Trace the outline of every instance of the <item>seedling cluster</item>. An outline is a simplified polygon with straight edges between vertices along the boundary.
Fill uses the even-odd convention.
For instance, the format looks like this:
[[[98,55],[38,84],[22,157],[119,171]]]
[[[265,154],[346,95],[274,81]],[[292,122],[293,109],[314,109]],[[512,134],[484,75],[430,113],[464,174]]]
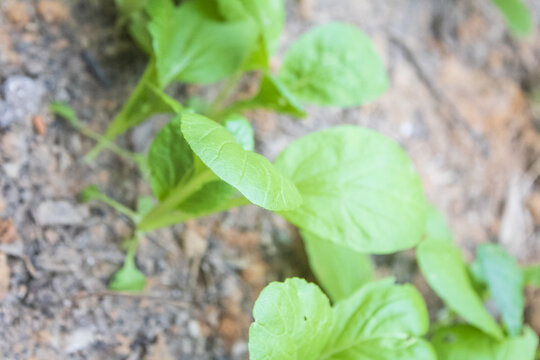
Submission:
[[[134,262],[138,239],[147,232],[251,203],[277,213],[300,229],[312,269],[323,289],[296,278],[267,285],[254,306],[254,322],[250,329],[249,350],[251,359],[465,360],[469,359],[534,360],[538,339],[531,329],[523,325],[523,284],[539,284],[539,269],[520,269],[513,258],[498,246],[490,244],[479,247],[476,262],[466,265],[441,214],[427,204],[419,177],[406,153],[392,140],[373,131],[353,125],[338,126],[307,135],[290,144],[273,162],[254,152],[253,129],[243,112],[259,108],[300,118],[307,116],[304,105],[355,107],[379,97],[390,85],[382,62],[368,37],[351,24],[331,23],[310,29],[287,49],[278,72],[270,70],[270,58],[277,50],[284,22],[284,0],[190,0],[177,5],[171,0],[116,0],[121,23],[149,57],[149,63],[139,83],[103,136],[85,128],[70,107],[54,102],[50,108],[98,144],[86,157],[89,162],[106,148],[136,163],[153,191],[153,197],[140,197],[134,210],[106,196],[94,185],[83,190],[82,201],[98,200],[106,203],[133,220],[133,237],[126,241],[127,253],[124,266],[113,277],[109,287],[121,291],[141,291],[146,281]],[[421,273],[447,306],[447,315],[430,323],[424,299],[412,285],[399,285],[391,278],[375,280],[369,254],[386,254],[415,247]],[[113,139],[157,113],[171,113],[172,119],[155,137],[147,154],[135,154],[117,146]],[[221,91],[212,103],[189,101],[187,107],[166,94],[167,86],[174,82],[209,84],[224,80]],[[494,1],[506,15],[513,31],[520,33],[530,30],[530,18],[519,0]],[[229,100],[239,80],[249,71],[259,73],[259,90],[253,97],[236,101]],[[484,307],[485,297],[491,297],[500,313],[502,327]]]

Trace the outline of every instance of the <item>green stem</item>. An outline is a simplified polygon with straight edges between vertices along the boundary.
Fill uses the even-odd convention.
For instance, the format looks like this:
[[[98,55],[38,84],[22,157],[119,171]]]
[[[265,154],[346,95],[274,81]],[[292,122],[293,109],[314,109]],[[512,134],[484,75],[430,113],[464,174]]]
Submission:
[[[138,230],[147,232],[185,222],[192,219],[203,217],[208,215],[225,211],[238,207],[250,204],[249,200],[242,196],[234,198],[224,204],[209,211],[193,214],[186,213],[179,211],[173,211],[156,219],[151,222],[143,223],[138,227]]]
[[[240,70],[232,75],[228,78],[225,84],[216,97],[211,106],[210,116],[209,117],[214,119],[217,115],[221,113],[221,109],[231,93],[236,87],[243,74]]]
[[[115,200],[101,193],[97,194],[94,194],[92,199],[100,201],[108,205],[116,210],[121,213],[129,217],[132,221],[136,223],[138,218],[139,218],[139,214],[122,204]]]
[[[84,126],[79,122],[68,119],[71,125],[79,132],[85,136],[94,140],[101,144],[102,148],[106,148],[110,150],[119,156],[123,158],[133,162],[139,165],[144,161],[144,156],[140,154],[133,153],[122,148],[111,141],[103,137],[103,136]]]
[[[179,185],[174,189],[171,192],[165,200],[157,205],[146,215],[143,218],[138,225],[138,230],[143,230],[153,228],[152,224],[159,221],[161,217],[165,216],[175,209],[179,204],[185,200],[191,195],[203,187],[208,182],[217,177],[211,170],[207,168],[191,179],[188,183]]]
[[[137,125],[147,119],[153,112],[153,108],[151,98],[155,96],[152,91],[148,88],[148,84],[157,84],[157,72],[154,59],[151,59],[137,85],[120,111],[115,117],[104,135],[98,141],[95,147],[86,154],[85,161],[91,163],[107,145],[116,137],[126,131],[130,128]]]

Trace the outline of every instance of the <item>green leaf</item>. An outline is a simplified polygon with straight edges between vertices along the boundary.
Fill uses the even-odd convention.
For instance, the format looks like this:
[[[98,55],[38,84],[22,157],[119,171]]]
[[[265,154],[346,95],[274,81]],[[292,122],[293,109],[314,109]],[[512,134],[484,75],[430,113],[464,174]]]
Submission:
[[[253,129],[250,123],[246,118],[241,115],[237,114],[231,114],[226,117],[224,121],[225,128],[233,135],[237,143],[241,145],[245,150],[252,151],[254,150],[254,136]]]
[[[255,41],[256,32],[251,21],[226,22],[222,20],[213,5],[203,0],[193,0],[184,3],[172,11],[165,14],[156,14],[148,26],[152,37],[158,75],[158,84],[162,88],[173,80],[191,83],[212,83],[220,80],[234,73],[242,64],[248,55]]]
[[[430,205],[429,208],[426,225],[426,238],[432,240],[445,241],[451,243],[453,242],[453,235],[451,230],[449,227],[443,214],[434,207],[435,206]]]
[[[392,140],[371,130],[354,126],[340,126],[305,136],[291,144],[278,158],[274,164],[295,183],[304,200],[302,206],[294,210],[280,212],[286,219],[300,228],[341,245],[360,252],[373,253],[390,253],[415,246],[421,239],[424,233],[427,207],[420,180],[411,162],[403,150]]]
[[[348,248],[338,245],[334,242],[323,239],[307,231],[301,231],[305,244],[310,266],[317,279],[331,299],[335,302],[347,298],[362,286],[373,279],[373,266],[369,255],[357,252]]]
[[[258,38],[254,48],[244,67],[246,69],[267,69],[269,56],[275,53],[278,47],[281,34],[283,29],[285,17],[284,0],[240,0],[236,1],[226,0],[218,0],[219,6],[224,17],[230,20],[236,20],[249,18],[255,22],[258,32]]]
[[[531,329],[527,327],[522,335],[497,341],[474,328],[466,325],[455,326],[438,329],[432,338],[432,342],[436,350],[439,360],[534,360],[538,341],[538,337]]]
[[[347,299],[339,302],[331,309],[327,298],[319,288],[300,279],[289,279],[282,283],[272,283],[263,290],[255,305],[254,312],[255,321],[250,328],[249,344],[250,360],[397,360],[435,360],[435,354],[429,343],[419,338],[427,332],[428,322],[427,308],[419,293],[411,285],[397,286],[391,278],[367,284]]]
[[[306,113],[302,106],[294,96],[280,80],[270,74],[265,73],[262,77],[257,95],[254,98],[243,101],[233,105],[232,107],[241,109],[262,108],[302,118],[306,116]]]
[[[340,23],[332,23],[316,27],[311,30],[292,45],[285,55],[282,67],[279,73],[280,80],[286,85],[290,92],[303,101],[324,106],[337,106],[346,107],[357,106],[377,98],[387,90],[389,82],[384,66],[379,56],[376,52],[369,38],[355,27],[351,25]]]
[[[531,14],[529,10],[525,4],[522,0],[493,0],[494,3],[504,15],[507,21],[512,32],[517,35],[527,35],[531,33],[533,28],[533,22]]]
[[[66,119],[67,120],[74,126],[79,124],[78,118],[74,110],[68,105],[64,103],[60,102],[51,102],[50,107],[51,112],[54,114]]]
[[[529,286],[540,287],[540,265],[534,265],[526,267],[523,269],[524,285]]]
[[[167,124],[156,136],[149,150],[148,157],[148,162],[151,187],[157,198],[161,200],[165,199],[174,188],[188,180],[193,173],[194,160],[192,152],[181,131],[181,115],[178,115]]]
[[[477,259],[482,268],[488,289],[497,307],[501,313],[503,322],[509,334],[514,336],[519,334],[523,325],[524,300],[523,291],[523,275],[515,259],[502,248],[494,244],[483,244],[478,247],[477,252]]]
[[[321,358],[339,360],[378,360],[389,359],[412,360],[435,359],[435,355],[429,344],[418,338],[427,332],[429,323],[427,310],[423,299],[417,290],[411,285],[395,285],[393,279],[385,279],[376,282],[368,283],[349,298],[337,303],[334,308],[334,319],[331,336],[323,351]]]
[[[222,126],[215,122],[201,115],[184,113],[182,117],[182,131],[185,138],[195,153],[217,176],[237,189],[249,200],[255,204],[267,209],[275,211],[288,210],[296,208],[302,203],[302,198],[293,183],[279,172],[267,159],[260,155],[246,150],[239,145],[233,135]]]
[[[146,284],[146,279],[144,275],[141,271],[137,269],[133,257],[128,255],[122,268],[114,274],[112,279],[109,284],[109,288],[114,291],[141,292],[144,288]]]
[[[331,332],[332,318],[331,308],[328,299],[316,285],[307,283],[304,279],[293,278],[281,283],[273,282],[262,291],[254,306],[253,315],[255,321],[249,328],[249,346],[250,360],[298,360],[317,359],[323,348]]]
[[[446,242],[436,241],[428,239],[420,244],[417,249],[417,257],[420,268],[427,281],[433,290],[440,296],[447,306],[473,325],[497,339],[501,339],[503,335],[499,327],[485,308],[483,303],[473,286],[468,274],[466,265],[459,250],[453,244]]]
[[[147,0],[115,0],[119,15],[118,25],[126,26],[130,35],[140,48],[146,53],[150,54],[152,50],[152,44],[150,35],[147,28],[150,18],[145,10],[147,4]],[[151,4],[154,1],[150,1]]]
[[[178,209],[185,213],[194,214],[206,214],[214,209],[220,208],[219,206],[232,198],[237,192],[235,188],[225,182],[220,180],[217,180],[206,183],[200,190],[196,192],[179,205]]]

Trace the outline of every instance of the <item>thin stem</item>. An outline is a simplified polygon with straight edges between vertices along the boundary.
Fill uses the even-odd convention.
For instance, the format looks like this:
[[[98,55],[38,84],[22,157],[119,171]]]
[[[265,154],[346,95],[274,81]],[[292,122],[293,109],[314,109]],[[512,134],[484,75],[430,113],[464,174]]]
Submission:
[[[234,198],[218,207],[212,209],[208,211],[195,214],[191,214],[178,211],[174,211],[160,217],[161,218],[156,219],[151,222],[143,223],[138,227],[139,230],[147,232],[166,227],[176,224],[183,223],[189,220],[206,216],[208,215],[225,211],[238,207],[250,204],[250,201],[245,198],[244,196]]]
[[[214,118],[220,113],[224,103],[225,103],[231,93],[236,87],[243,74],[240,70],[232,75],[228,78],[225,84],[216,97],[211,106],[210,118]]]
[[[103,136],[84,126],[80,122],[67,119],[73,127],[82,134],[89,138],[101,143],[102,147],[110,150],[119,156],[140,165],[144,158],[144,156],[126,150],[120,147],[111,141],[103,137]]]
[[[201,188],[209,181],[217,177],[210,169],[206,169],[194,177],[187,183],[178,185],[163,202],[157,205],[147,214],[143,218],[137,226],[141,230],[152,228],[152,224],[175,209],[179,204]]]
[[[133,222],[137,222],[138,217],[139,219],[139,214],[117,201],[101,193],[97,193],[92,196],[94,200],[97,200],[102,202],[108,205],[116,210],[121,213],[129,217]]]
[[[132,127],[146,120],[152,113],[152,104],[148,102],[148,94],[152,91],[148,88],[148,84],[153,84],[157,83],[157,72],[154,59],[151,59],[137,85],[127,100],[118,114],[114,118],[112,122],[107,129],[106,133],[98,139],[96,146],[85,155],[85,161],[91,163],[107,145],[116,137]]]

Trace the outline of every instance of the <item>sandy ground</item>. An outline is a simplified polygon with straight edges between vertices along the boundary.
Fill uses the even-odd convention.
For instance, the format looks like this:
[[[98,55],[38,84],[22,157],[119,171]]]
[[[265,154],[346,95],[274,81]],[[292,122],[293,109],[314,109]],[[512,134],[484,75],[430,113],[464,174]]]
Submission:
[[[69,102],[89,127],[102,132],[143,71],[146,60],[127,39],[114,31],[114,9],[111,2],[96,0],[1,0],[0,13],[0,359],[247,359],[247,332],[254,300],[266,283],[292,275],[311,278],[296,231],[277,216],[251,206],[153,233],[142,241],[137,262],[150,281],[143,295],[120,296],[107,292],[106,282],[123,261],[121,239],[130,234],[130,222],[104,205],[79,205],[76,195],[87,184],[97,184],[111,196],[132,206],[138,194],[150,192],[132,165],[105,151],[91,167],[81,160],[93,143],[50,115],[47,104],[54,99]],[[404,0],[372,1],[290,0],[282,50],[310,26],[335,20],[351,22],[371,36],[386,63],[391,79],[391,90],[375,102],[361,108],[349,110],[309,108],[309,119],[298,121],[264,112],[250,113],[256,133],[257,149],[272,159],[295,138],[315,130],[342,123],[357,124],[373,128],[399,141],[411,156],[420,173],[430,200],[448,216],[458,242],[470,259],[478,242],[498,241],[524,264],[540,260],[540,111],[529,99],[531,91],[540,86],[540,30],[524,40],[510,36],[501,16],[488,1]],[[377,258],[380,274],[395,274],[400,281],[412,281],[425,293],[431,310],[440,304],[418,274],[411,251]],[[166,118],[159,117],[120,138],[118,143],[133,150],[143,151]],[[540,303],[532,290],[528,307],[528,320],[540,331]],[[175,93],[211,96],[218,87],[178,87]],[[540,2],[529,0],[536,22],[540,25]],[[247,80],[240,91],[251,92],[254,84]]]

